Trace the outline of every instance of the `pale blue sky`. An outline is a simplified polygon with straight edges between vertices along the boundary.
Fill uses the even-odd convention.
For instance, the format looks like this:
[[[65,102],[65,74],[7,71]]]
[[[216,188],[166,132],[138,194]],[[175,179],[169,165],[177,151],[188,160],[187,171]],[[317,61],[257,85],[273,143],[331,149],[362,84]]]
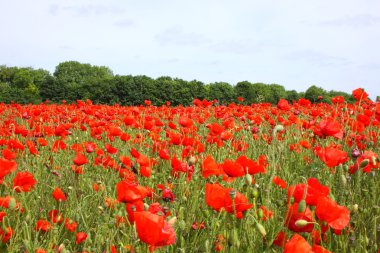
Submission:
[[[0,0],[0,64],[11,66],[30,66],[36,68],[43,68],[53,72],[56,65],[62,61],[74,60],[84,63],[107,66],[113,70],[115,74],[132,75],[144,74],[154,78],[161,76],[179,77],[188,80],[196,79],[206,83],[220,81],[225,81],[235,85],[238,81],[273,83],[281,84],[288,90],[304,91],[313,84],[328,90],[340,90],[351,93],[354,88],[363,87],[373,99],[380,92],[380,0],[336,0],[332,1],[318,0],[259,0],[194,0],[190,1],[176,0],[113,0],[107,1],[85,0]]]

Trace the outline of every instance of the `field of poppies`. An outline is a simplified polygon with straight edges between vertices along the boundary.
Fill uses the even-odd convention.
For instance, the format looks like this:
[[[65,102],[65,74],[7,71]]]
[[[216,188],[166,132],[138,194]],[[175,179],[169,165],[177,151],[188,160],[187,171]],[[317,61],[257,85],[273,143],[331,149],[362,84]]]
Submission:
[[[218,105],[217,101],[195,100],[190,107],[153,106],[148,100],[144,105],[134,107],[97,105],[88,100],[70,104],[51,104],[47,102],[39,105],[0,104],[0,251],[37,253],[48,252],[284,252],[380,252],[380,169],[379,152],[380,103],[369,100],[366,92],[360,88],[351,93],[357,101],[350,105],[340,96],[332,98],[331,104],[321,103],[312,104],[309,100],[287,101],[282,99],[275,105],[264,103],[247,106],[240,104]]]

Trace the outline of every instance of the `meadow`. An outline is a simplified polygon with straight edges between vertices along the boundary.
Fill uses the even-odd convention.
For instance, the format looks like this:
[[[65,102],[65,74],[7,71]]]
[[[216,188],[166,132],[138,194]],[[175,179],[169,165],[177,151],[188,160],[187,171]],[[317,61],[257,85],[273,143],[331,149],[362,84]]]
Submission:
[[[331,97],[331,103],[313,103],[303,98],[296,101],[279,100],[278,104],[262,103],[247,105],[236,103],[221,105],[216,101],[195,100],[191,106],[154,106],[147,100],[140,106],[101,105],[93,104],[90,100],[73,103],[43,103],[36,105],[0,104],[0,250],[6,252],[27,252],[31,253],[54,252],[284,252],[380,252],[380,169],[379,151],[380,103],[371,101],[363,89],[359,88],[353,91],[354,103],[349,103],[341,96]]]

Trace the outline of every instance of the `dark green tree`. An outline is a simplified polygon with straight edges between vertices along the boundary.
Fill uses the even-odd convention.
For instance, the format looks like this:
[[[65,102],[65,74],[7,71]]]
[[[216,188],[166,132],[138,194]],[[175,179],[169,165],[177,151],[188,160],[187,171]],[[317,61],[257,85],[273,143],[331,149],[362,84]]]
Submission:
[[[208,88],[208,93],[207,98],[210,100],[217,99],[220,105],[221,104],[228,104],[235,100],[237,97],[234,89],[229,83],[223,82],[218,82],[214,83],[207,84]]]

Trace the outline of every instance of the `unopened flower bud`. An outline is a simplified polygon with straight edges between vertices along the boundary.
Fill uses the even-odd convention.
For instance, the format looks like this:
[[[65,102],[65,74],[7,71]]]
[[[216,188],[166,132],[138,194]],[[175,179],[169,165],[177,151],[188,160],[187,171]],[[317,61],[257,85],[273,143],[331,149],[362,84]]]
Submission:
[[[376,157],[374,156],[370,157],[372,158],[372,163],[375,167],[376,165]]]
[[[173,217],[169,219],[168,224],[172,226],[174,226],[177,220],[177,217]]]
[[[304,227],[309,224],[309,222],[305,220],[301,219],[300,219],[296,221],[295,224],[296,226],[300,228]]]
[[[252,193],[254,198],[257,198],[259,194],[257,190],[258,189],[254,189]]]
[[[264,238],[266,235],[266,231],[264,227],[264,226],[257,222],[256,222],[255,226],[256,228],[260,233]]]
[[[305,211],[306,209],[306,203],[305,199],[303,199],[299,202],[298,207],[298,213],[301,213]]]
[[[347,182],[347,180],[346,176],[342,174],[341,177],[341,182],[343,186],[346,186]]]
[[[369,163],[369,159],[364,159],[360,164],[360,168],[365,168]]]
[[[282,131],[284,129],[283,125],[276,125],[273,130],[273,137],[275,137],[278,131]]]
[[[8,208],[12,210],[15,210],[17,206],[17,203],[15,198],[11,197],[9,201]]]
[[[356,148],[354,148],[351,152],[351,156],[354,158],[356,158],[360,156],[360,150]]]
[[[261,220],[264,216],[264,213],[262,209],[259,209],[258,212],[258,216]]]

